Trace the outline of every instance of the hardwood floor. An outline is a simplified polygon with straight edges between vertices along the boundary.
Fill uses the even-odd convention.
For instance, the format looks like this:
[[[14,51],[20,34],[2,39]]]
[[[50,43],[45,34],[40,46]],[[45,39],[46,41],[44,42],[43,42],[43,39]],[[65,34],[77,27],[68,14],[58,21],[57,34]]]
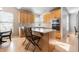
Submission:
[[[23,36],[23,38],[17,37],[13,37],[11,42],[10,43],[9,39],[4,39],[8,41],[6,42],[1,45],[0,46],[0,52],[32,52],[34,50],[34,46],[32,44],[30,45],[28,50],[26,49],[25,48],[25,47],[28,42],[27,40],[26,42],[23,46],[23,43],[25,39]],[[44,37],[40,40],[39,45],[42,49],[41,51],[36,47],[35,50],[35,52],[47,52],[48,50],[48,38],[46,36],[48,36],[48,34],[46,34],[45,37],[47,38],[44,38]]]
[[[68,37],[65,39],[63,40],[67,40],[65,42],[54,40],[49,41],[52,42],[53,45],[55,45],[55,49],[52,51],[57,52],[78,52],[78,39],[75,35],[74,33],[69,33],[69,37]]]
[[[13,37],[11,43],[8,39],[4,39],[8,41],[6,42],[1,45],[0,52],[14,52],[21,51],[19,52],[23,51],[27,51],[24,49],[24,45],[23,47],[22,43],[24,40],[24,38],[20,38],[16,37],[14,39]]]
[[[50,35],[46,34],[45,35],[41,40],[40,39],[39,46],[43,49],[40,51],[36,46],[35,52],[77,52],[78,50],[78,44],[77,37],[75,37],[75,36],[72,32],[69,37],[66,38],[66,42],[64,42],[57,40],[53,38],[52,37],[51,35],[50,40],[48,40],[48,36]],[[28,42],[28,39],[24,45],[23,44],[23,43],[25,39],[23,36],[23,38],[17,37],[13,37],[11,43],[9,39],[3,39],[8,41],[6,42],[1,45],[0,46],[0,52],[32,52],[34,50],[34,46],[31,44],[28,49],[29,50],[25,49],[25,47]]]

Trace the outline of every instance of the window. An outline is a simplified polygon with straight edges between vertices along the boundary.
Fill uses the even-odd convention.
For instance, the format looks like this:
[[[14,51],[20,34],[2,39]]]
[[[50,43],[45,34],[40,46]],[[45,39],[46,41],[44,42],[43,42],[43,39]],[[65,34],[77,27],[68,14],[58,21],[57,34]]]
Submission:
[[[39,26],[43,24],[43,21],[42,16],[38,15],[36,15],[35,20],[35,25]]]
[[[6,12],[2,11],[0,13],[0,31],[7,31],[11,29],[13,29],[13,14],[11,13]]]

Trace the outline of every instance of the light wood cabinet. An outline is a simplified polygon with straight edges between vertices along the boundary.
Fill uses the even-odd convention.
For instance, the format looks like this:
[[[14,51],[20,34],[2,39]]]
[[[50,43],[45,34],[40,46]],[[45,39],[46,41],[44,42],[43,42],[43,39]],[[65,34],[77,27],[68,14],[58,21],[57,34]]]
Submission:
[[[18,15],[19,16],[18,23],[21,24],[25,25],[30,24],[32,24],[34,21],[34,16],[32,12],[25,10],[19,10]],[[23,31],[24,33],[23,29],[19,28],[19,36],[22,37],[24,36],[24,34]]]
[[[43,17],[45,23],[48,23],[52,20],[56,18],[59,19],[61,18],[61,9],[57,9],[59,10],[52,11],[48,13],[46,13]]]
[[[60,20],[61,18],[61,9],[57,9],[57,10],[52,11],[45,14],[43,17],[45,23],[50,23],[50,21],[55,20]],[[61,39],[61,31],[56,31],[54,34],[55,39]],[[60,28],[60,30],[61,30],[61,29]]]
[[[58,40],[62,39],[61,38],[61,34],[60,31],[56,31],[54,34],[54,38]]]
[[[31,25],[34,21],[34,17],[33,13],[26,10],[19,10],[20,17],[19,22],[21,24],[29,24],[30,23]]]

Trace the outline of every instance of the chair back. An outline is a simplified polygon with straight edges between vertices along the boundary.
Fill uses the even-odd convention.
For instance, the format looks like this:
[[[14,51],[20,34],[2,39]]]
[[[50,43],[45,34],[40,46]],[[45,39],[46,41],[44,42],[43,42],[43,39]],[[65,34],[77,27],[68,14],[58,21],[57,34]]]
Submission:
[[[34,46],[35,44],[34,45],[35,42],[33,40],[31,27],[24,27],[24,31],[26,39],[30,40],[28,41],[31,42]]]
[[[77,30],[75,26],[74,27],[76,33],[77,31]]]
[[[32,32],[31,27],[24,27],[25,36],[28,37],[32,37]]]
[[[0,32],[0,35],[6,35],[4,34],[8,35],[11,35],[12,34],[12,30],[8,31]]]

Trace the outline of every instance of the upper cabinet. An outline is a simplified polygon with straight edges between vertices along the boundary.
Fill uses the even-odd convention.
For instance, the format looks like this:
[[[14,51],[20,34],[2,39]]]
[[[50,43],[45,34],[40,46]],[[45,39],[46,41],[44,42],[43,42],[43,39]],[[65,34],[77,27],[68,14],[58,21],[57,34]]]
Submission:
[[[56,9],[58,10],[51,11],[47,13],[45,13],[44,17],[43,15],[44,22],[47,22],[45,23],[52,21],[50,20],[54,20],[56,17],[56,19],[60,19],[61,17],[61,9]]]
[[[19,23],[24,24],[29,24],[30,22],[30,24],[34,22],[34,16],[32,12],[25,10],[19,10],[18,14],[20,14],[18,16],[20,17],[18,21]]]

